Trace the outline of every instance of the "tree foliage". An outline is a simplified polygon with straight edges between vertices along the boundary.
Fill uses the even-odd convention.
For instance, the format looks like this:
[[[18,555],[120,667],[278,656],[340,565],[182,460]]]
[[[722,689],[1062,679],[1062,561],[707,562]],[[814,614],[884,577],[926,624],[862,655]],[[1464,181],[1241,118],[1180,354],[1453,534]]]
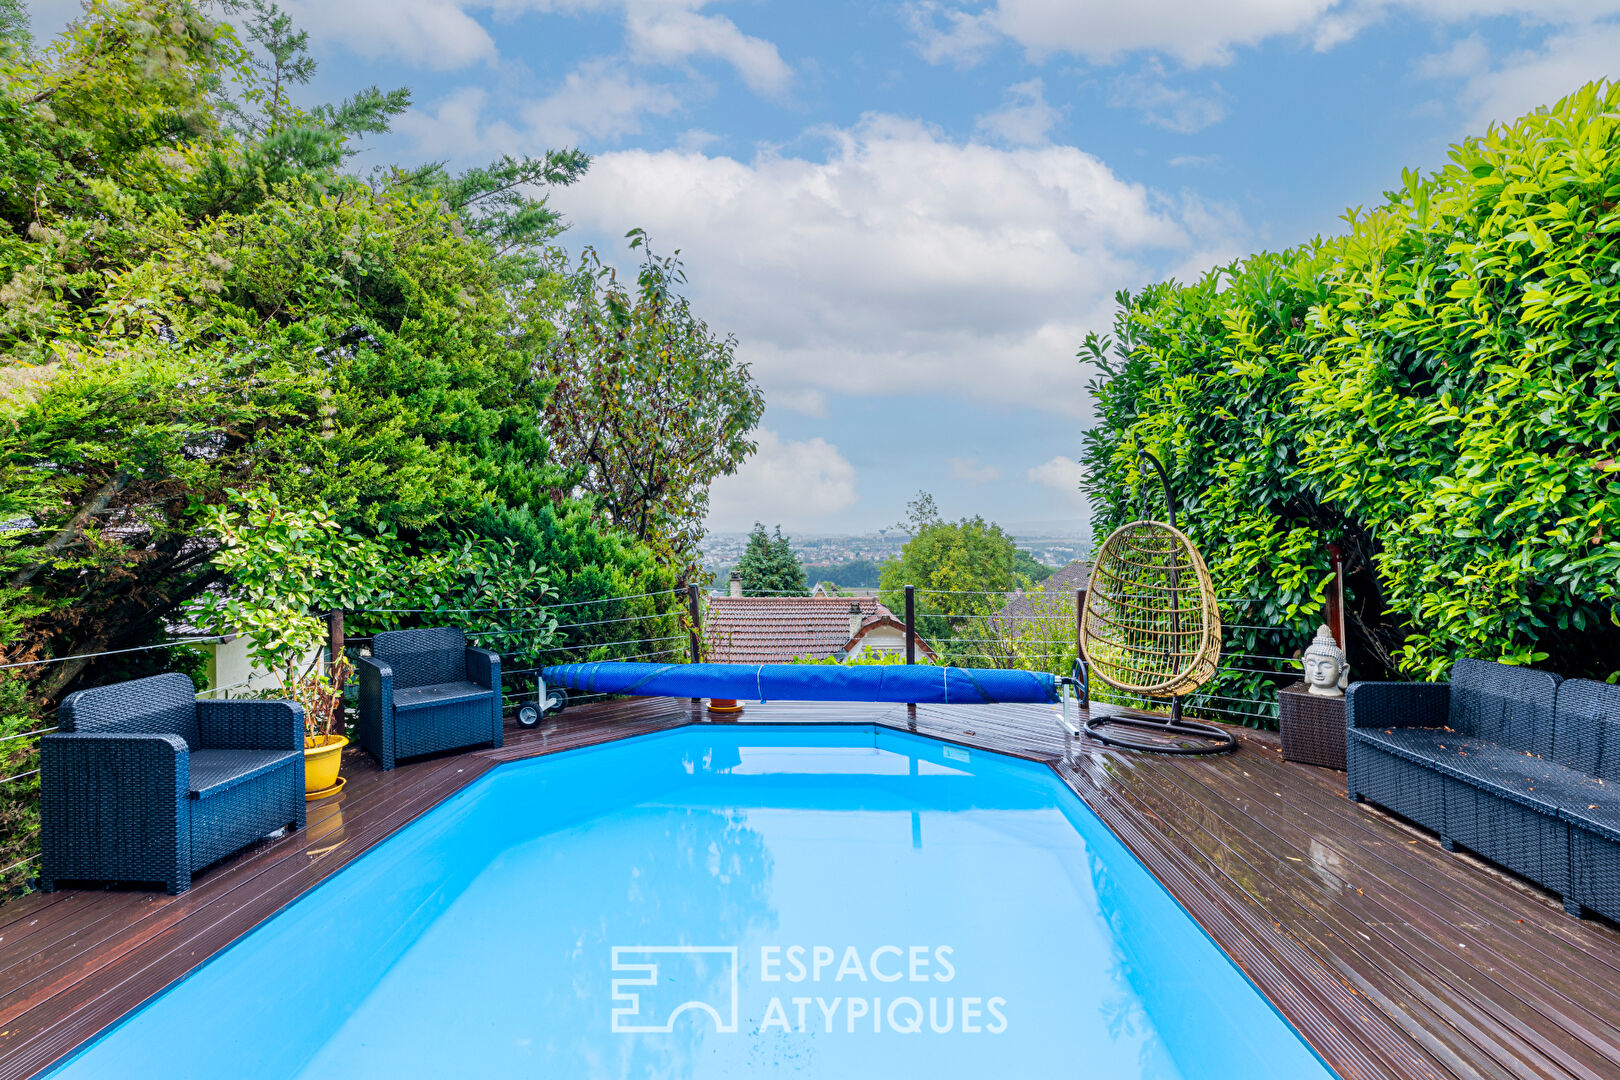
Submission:
[[[28,50],[31,45],[31,38],[27,13],[20,0],[0,0],[0,61]]]
[[[1614,483],[1620,430],[1620,85],[1597,82],[1537,113],[1452,148],[1448,166],[1427,177],[1408,171],[1383,206],[1347,213],[1344,236],[1238,261],[1188,285],[1164,284],[1121,298],[1113,340],[1090,339],[1082,354],[1104,371],[1094,387],[1101,422],[1088,436],[1085,457],[1099,536],[1137,512],[1136,450],[1150,448],[1172,467],[1184,525],[1203,550],[1221,595],[1242,599],[1226,618],[1245,627],[1228,636],[1227,651],[1273,654],[1302,646],[1320,617],[1330,542],[1342,543],[1350,559],[1351,660],[1364,678],[1395,671],[1418,677],[1439,675],[1459,655],[1613,678],[1620,665],[1620,490]],[[1265,679],[1233,676],[1221,693],[1253,698]]]
[[[186,0],[96,0],[55,42],[0,54],[0,657],[9,662],[43,660],[159,642],[193,613],[224,622],[265,618],[284,640],[308,641],[314,616],[341,604],[422,608],[422,613],[355,612],[355,632],[444,619],[446,608],[537,606],[555,598],[621,623],[566,631],[566,648],[584,657],[637,632],[674,634],[673,572],[602,507],[570,495],[578,476],[556,465],[546,433],[547,367],[565,283],[550,245],[562,224],[544,200],[545,185],[574,182],[589,164],[576,150],[555,151],[454,174],[438,164],[355,176],[344,169],[360,137],[384,130],[409,97],[369,88],[336,105],[299,106],[293,96],[313,74],[304,36],[268,1],[224,5],[241,32]],[[0,681],[0,736],[34,729],[73,687],[198,665],[193,651],[156,650],[100,660],[44,663]],[[532,658],[551,633],[554,617],[541,610],[494,644]],[[32,769],[33,739],[0,743],[8,774]],[[27,784],[0,790],[0,816],[32,814]],[[0,866],[27,849],[26,829],[0,846]],[[298,549],[276,551],[258,531],[289,541]]]
[[[881,571],[880,565],[872,559],[859,558],[840,563],[813,565],[807,568],[807,573],[813,575],[817,581],[843,589],[854,588],[873,588],[879,584]]]
[[[573,479],[600,504],[613,523],[654,546],[672,566],[695,572],[711,480],[734,472],[756,445],[748,437],[763,413],[763,397],[746,364],[737,361],[733,339],[717,337],[677,291],[686,281],[678,256],[653,256],[640,230],[630,230],[631,248],[644,253],[633,293],[589,247],[568,279],[560,332],[547,356],[547,372],[556,384],[546,412],[547,427],[560,459],[574,467]]]
[[[737,567],[745,595],[775,595],[808,596],[804,566],[778,525],[770,535],[761,523],[755,522]]]
[[[1013,539],[995,524],[976,516],[949,523],[943,520],[931,495],[922,491],[908,506],[908,522],[901,526],[913,534],[898,556],[882,564],[879,600],[896,613],[904,611],[904,586],[915,587],[916,632],[927,640],[940,658],[968,666],[982,666],[987,657],[979,642],[990,637],[990,617],[1005,605],[1008,593],[1031,583],[1018,570],[1017,551]]]

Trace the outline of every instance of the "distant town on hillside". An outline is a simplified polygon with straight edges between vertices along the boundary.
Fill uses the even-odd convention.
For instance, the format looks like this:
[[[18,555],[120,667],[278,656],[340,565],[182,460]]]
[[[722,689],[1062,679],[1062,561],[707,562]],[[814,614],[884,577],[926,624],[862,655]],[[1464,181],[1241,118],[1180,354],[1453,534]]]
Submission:
[[[812,584],[824,581],[845,588],[876,588],[882,562],[898,556],[911,535],[903,530],[892,529],[863,534],[823,535],[811,534],[791,536],[791,545],[805,566],[807,580]],[[1089,533],[1083,521],[1057,521],[1022,523],[1008,528],[1019,548],[1028,552],[1038,563],[1051,568],[1061,567],[1085,554],[1089,546]],[[741,557],[748,538],[748,532],[714,532],[705,537],[700,546],[704,567],[711,573],[716,587],[724,587],[725,579]]]

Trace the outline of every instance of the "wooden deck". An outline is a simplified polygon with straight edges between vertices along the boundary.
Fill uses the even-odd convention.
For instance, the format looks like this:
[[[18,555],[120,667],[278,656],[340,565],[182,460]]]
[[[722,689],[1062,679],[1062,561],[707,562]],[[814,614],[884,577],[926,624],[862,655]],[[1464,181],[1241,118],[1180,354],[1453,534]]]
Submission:
[[[749,707],[738,722],[874,722],[1053,764],[1345,1080],[1372,1078],[1544,1077],[1613,1080],[1620,1070],[1620,932],[1607,925],[1570,919],[1552,898],[1466,856],[1443,853],[1435,838],[1345,799],[1343,774],[1283,763],[1275,736],[1244,731],[1238,753],[1212,759],[1133,755],[1084,744],[1076,764],[1061,763],[1062,742],[1052,712],[1041,707],[923,707],[784,703]],[[385,775],[358,751],[345,754],[346,790],[336,799],[311,804],[307,829],[257,846],[197,876],[193,889],[178,898],[138,891],[66,890],[0,905],[0,1080],[30,1076],[44,1070],[350,861],[498,763],[691,723],[703,716],[686,701],[641,699],[578,707],[545,732],[510,730],[505,748],[412,763]]]

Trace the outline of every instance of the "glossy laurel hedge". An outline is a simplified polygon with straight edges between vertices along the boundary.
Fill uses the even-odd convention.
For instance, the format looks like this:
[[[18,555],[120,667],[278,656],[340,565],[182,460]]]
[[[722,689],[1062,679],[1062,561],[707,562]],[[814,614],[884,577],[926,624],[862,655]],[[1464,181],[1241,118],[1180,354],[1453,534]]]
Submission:
[[[1173,469],[1185,527],[1202,549],[1223,595],[1245,600],[1227,608],[1228,621],[1253,628],[1228,634],[1227,653],[1293,651],[1320,617],[1330,541],[1343,543],[1350,563],[1352,658],[1360,677],[1437,675],[1463,655],[1614,679],[1620,673],[1620,387],[1620,85],[1590,84],[1555,105],[1452,148],[1449,166],[1430,176],[1407,172],[1382,207],[1347,213],[1348,233],[1279,253],[1258,253],[1186,285],[1167,283],[1121,296],[1114,337],[1089,339],[1081,355],[1104,372],[1092,386],[1100,419],[1084,450],[1099,535],[1136,513],[1138,446],[1156,451]],[[1229,671],[1224,687],[1258,686],[1262,678]]]

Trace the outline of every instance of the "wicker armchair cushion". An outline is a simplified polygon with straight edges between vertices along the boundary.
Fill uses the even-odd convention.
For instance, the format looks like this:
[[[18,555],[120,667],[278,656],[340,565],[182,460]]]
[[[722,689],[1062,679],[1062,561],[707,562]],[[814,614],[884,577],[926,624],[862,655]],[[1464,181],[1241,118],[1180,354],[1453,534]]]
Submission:
[[[190,757],[190,794],[192,798],[205,798],[267,773],[289,761],[302,756],[302,751],[214,750],[192,750]]]
[[[466,639],[463,631],[453,628],[434,628],[419,630],[390,631],[377,634],[372,642],[373,657],[391,667],[395,691],[467,680],[468,675],[465,653]]]
[[[492,699],[494,695],[492,690],[466,680],[395,690],[394,706],[397,711],[408,711],[412,709],[460,702]]]
[[[1461,659],[1454,664],[1451,679],[1448,723],[1455,733],[1513,749],[1549,757],[1553,754],[1555,702],[1561,678],[1548,672],[1472,659]]]
[[[166,734],[180,736],[192,750],[200,744],[194,683],[187,675],[168,673],[86,690],[67,696],[59,710],[59,731],[105,734]]]
[[[1620,784],[1620,686],[1579,679],[1563,682],[1558,692],[1555,732],[1554,758],[1562,764],[1613,783]]]

